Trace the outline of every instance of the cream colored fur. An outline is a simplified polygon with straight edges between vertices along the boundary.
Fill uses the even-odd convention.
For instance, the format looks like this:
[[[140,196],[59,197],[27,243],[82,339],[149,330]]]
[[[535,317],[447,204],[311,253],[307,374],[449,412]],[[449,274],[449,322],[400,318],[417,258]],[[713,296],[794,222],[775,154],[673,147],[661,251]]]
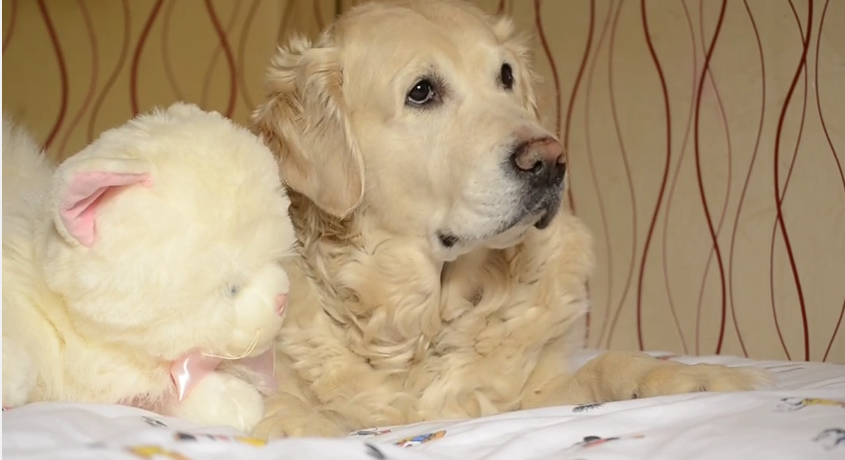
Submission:
[[[253,126],[279,157],[282,175],[292,200],[291,213],[302,246],[298,258],[287,261],[286,268],[291,277],[291,313],[278,338],[280,393],[267,399],[267,416],[254,432],[263,436],[338,435],[353,429],[439,419],[473,417],[541,406],[607,401],[701,390],[727,391],[753,389],[767,379],[755,370],[665,362],[637,353],[607,352],[573,374],[566,356],[579,347],[584,331],[578,326],[589,305],[585,286],[594,264],[590,234],[579,220],[563,210],[547,229],[538,230],[529,219],[504,229],[501,225],[519,212],[520,187],[502,166],[514,140],[553,135],[539,124],[527,49],[513,33],[509,19],[496,19],[465,3],[444,0],[398,1],[361,5],[342,16],[313,43],[298,37],[277,52],[267,75],[268,100],[253,113]],[[408,92],[424,77],[437,82],[439,100],[424,108],[407,106]],[[502,87],[502,63],[513,66],[514,89]],[[451,248],[439,241],[437,232],[444,229],[461,237]]]
[[[255,356],[270,348],[284,318],[277,313],[277,296],[288,292],[289,280],[279,261],[290,255],[295,241],[288,213],[289,202],[281,186],[273,156],[255,135],[215,113],[204,112],[192,105],[175,104],[169,108],[141,116],[105,133],[89,146],[53,169],[27,133],[3,116],[3,402],[6,407],[37,401],[73,401],[135,404],[202,423],[230,425],[248,431],[263,415],[263,402],[248,371],[228,362],[200,382],[182,403],[177,403],[169,365],[191,349],[226,357]],[[79,237],[61,212],[79,190],[80,177],[95,181],[126,174],[145,178],[123,186],[101,185],[108,191],[91,205],[95,227],[92,242]]]

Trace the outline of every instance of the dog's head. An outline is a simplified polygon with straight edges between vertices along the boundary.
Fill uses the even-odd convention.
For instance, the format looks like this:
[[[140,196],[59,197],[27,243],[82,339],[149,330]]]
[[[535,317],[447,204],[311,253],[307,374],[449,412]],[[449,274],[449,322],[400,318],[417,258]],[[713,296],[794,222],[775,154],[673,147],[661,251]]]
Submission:
[[[444,0],[368,3],[343,16],[314,43],[298,37],[277,52],[267,76],[269,99],[253,113],[253,126],[280,158],[284,182],[327,213],[340,219],[354,213],[363,214],[381,230],[397,235],[426,238],[436,258],[450,260],[477,247],[503,248],[516,244],[530,227],[547,227],[559,209],[566,170],[565,151],[552,133],[540,126],[526,46],[515,36],[509,19],[495,19],[467,4]]]

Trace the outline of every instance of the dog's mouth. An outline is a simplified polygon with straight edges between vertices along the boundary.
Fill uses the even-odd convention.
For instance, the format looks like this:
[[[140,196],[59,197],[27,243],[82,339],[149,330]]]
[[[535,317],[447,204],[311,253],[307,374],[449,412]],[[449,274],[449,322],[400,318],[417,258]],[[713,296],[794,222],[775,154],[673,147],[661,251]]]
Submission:
[[[542,230],[548,227],[554,218],[557,213],[557,209],[552,210],[548,210],[543,213],[538,220],[534,223],[534,227],[540,230]]]
[[[447,230],[441,230],[436,233],[437,238],[442,247],[446,249],[451,249],[459,244],[464,245],[475,242],[495,239],[508,233],[521,234],[528,228],[533,227],[539,230],[546,229],[554,219],[559,211],[561,200],[561,195],[556,193],[546,193],[539,196],[533,196],[527,195],[519,201],[519,208],[491,232],[477,236],[459,235]]]
[[[561,203],[561,193],[546,192],[537,197],[528,195],[521,200],[523,211],[514,216],[514,222],[511,227],[519,225],[532,225],[537,229],[542,230],[548,227],[558,213]]]

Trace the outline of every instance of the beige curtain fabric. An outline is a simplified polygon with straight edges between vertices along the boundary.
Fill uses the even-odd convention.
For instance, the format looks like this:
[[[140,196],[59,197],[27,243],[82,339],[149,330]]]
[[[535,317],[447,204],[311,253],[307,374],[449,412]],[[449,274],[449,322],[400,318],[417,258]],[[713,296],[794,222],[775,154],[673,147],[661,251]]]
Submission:
[[[542,78],[543,111],[551,127],[556,125],[570,152],[572,206],[595,232],[600,267],[590,285],[593,298],[588,345],[621,349],[657,349],[690,354],[734,354],[766,359],[845,361],[845,95],[845,2],[834,0],[533,0],[474,0],[487,11],[511,13],[521,29],[534,34],[534,60]],[[123,122],[139,111],[183,99],[225,113],[241,123],[262,96],[262,75],[276,44],[295,31],[314,36],[336,13],[358,2],[347,0],[3,0],[3,107],[28,122],[53,155],[61,158],[74,153],[103,130]]]

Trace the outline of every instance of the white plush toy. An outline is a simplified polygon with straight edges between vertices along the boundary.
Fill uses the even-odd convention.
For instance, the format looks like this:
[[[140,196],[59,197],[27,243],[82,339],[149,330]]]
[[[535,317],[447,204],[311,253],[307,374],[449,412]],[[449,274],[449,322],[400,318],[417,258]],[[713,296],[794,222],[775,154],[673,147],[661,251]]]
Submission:
[[[295,239],[275,159],[256,136],[219,115],[182,103],[137,118],[105,133],[85,149],[53,169],[25,131],[3,116],[2,406],[12,407],[35,401],[67,401],[129,404],[205,424],[228,425],[247,432],[264,415],[260,385],[271,372],[275,337],[284,319],[289,280],[278,261],[292,254]]]

